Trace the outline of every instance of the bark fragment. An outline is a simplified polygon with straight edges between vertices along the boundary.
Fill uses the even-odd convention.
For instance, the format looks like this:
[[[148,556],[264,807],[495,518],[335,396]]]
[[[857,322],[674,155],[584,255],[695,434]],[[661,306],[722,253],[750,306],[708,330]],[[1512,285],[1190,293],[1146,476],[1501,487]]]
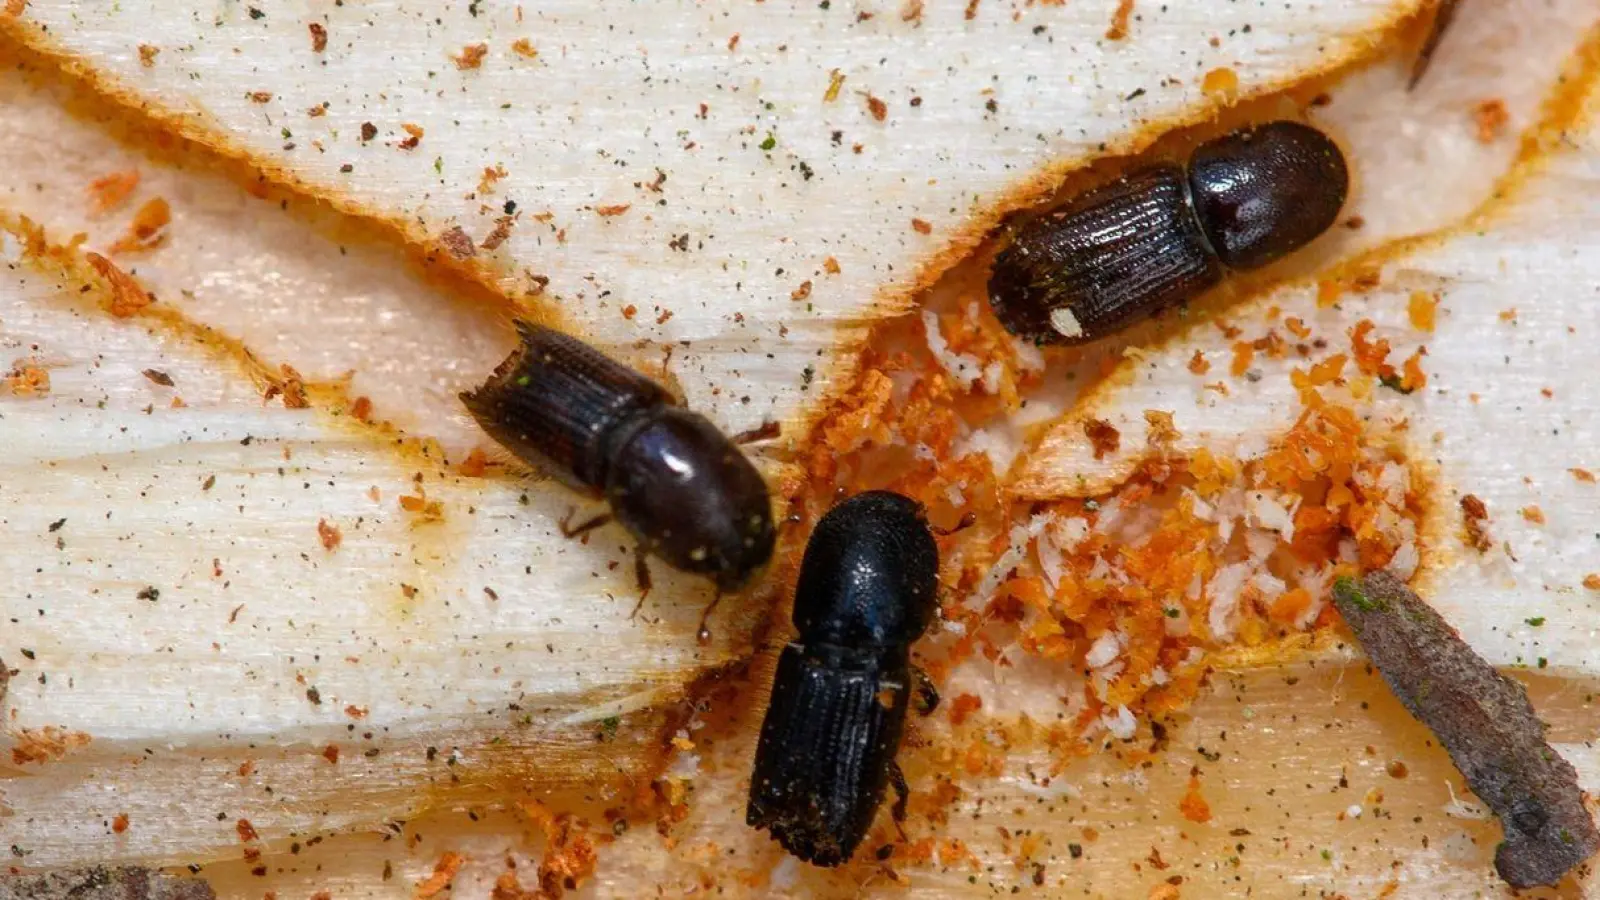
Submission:
[[[1521,685],[1496,671],[1467,645],[1441,616],[1391,573],[1379,571],[1360,579],[1340,578],[1334,586],[1334,603],[1401,703],[1437,736],[1473,791],[1500,818],[1506,837],[1496,849],[1495,866],[1502,879],[1517,888],[1554,884],[1600,848],[1600,836],[1585,808],[1574,767],[1548,745],[1544,728]]]
[[[0,900],[215,900],[215,894],[207,883],[198,879],[174,878],[147,869],[130,867],[118,868],[93,867],[35,875],[0,876]]]

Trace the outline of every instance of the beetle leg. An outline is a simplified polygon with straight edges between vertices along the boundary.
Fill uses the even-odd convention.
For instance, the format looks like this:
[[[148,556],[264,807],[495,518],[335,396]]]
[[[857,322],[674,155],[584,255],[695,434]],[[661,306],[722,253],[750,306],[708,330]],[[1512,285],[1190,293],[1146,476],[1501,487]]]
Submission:
[[[888,766],[888,772],[890,783],[896,795],[896,799],[891,808],[891,816],[902,841],[909,841],[902,824],[907,818],[910,793],[908,784],[903,772],[895,760],[890,760]]]
[[[1427,35],[1413,63],[1407,89],[1413,90],[1426,72],[1445,32],[1450,26],[1461,0],[1439,0]]]
[[[702,612],[697,633],[697,640],[702,645],[709,644],[712,635],[706,623],[709,617],[722,598],[722,593],[719,588],[710,604],[706,606]]]
[[[913,677],[918,704],[917,708],[920,715],[925,716],[931,715],[937,708],[940,702],[940,696],[930,677],[919,667],[914,665],[909,668]]]
[[[734,444],[742,445],[764,441],[779,437],[781,433],[781,427],[778,422],[768,420],[757,428],[744,431],[734,435],[731,439]]]
[[[570,539],[579,537],[610,522],[612,517],[610,513],[601,513],[575,526],[570,525],[577,510],[576,507],[570,507],[565,515],[558,523],[564,537]]]
[[[803,523],[805,519],[805,507],[798,496],[788,498],[787,511],[779,526],[785,528]]]
[[[652,582],[644,548],[640,546],[635,549],[635,570],[636,582],[640,590],[639,600],[630,614],[630,620],[636,616],[650,593],[652,586]]]
[[[976,514],[970,511],[964,513],[956,525],[950,529],[945,529],[930,525],[931,530],[938,536],[941,537],[952,535],[971,527],[976,523]]]

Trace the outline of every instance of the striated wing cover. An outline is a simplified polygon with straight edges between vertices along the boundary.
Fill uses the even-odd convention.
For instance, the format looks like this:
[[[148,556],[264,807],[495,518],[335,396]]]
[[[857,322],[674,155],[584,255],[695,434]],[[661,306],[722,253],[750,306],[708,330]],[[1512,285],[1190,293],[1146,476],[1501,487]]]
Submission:
[[[780,656],[771,703],[762,726],[751,783],[747,822],[770,831],[777,841],[799,858],[825,867],[847,860],[870,826],[886,787],[888,768],[898,748],[907,706],[904,671],[887,673],[872,660],[828,648],[804,648],[791,644]]]

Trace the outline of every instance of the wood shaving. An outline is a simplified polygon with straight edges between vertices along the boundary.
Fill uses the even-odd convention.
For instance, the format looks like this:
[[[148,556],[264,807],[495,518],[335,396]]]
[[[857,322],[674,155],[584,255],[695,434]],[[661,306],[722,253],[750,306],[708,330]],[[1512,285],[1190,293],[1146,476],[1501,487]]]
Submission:
[[[1116,41],[1124,40],[1128,35],[1131,16],[1135,5],[1134,0],[1119,0],[1110,25],[1105,33],[1106,39]]]
[[[484,43],[478,43],[465,46],[458,54],[450,57],[459,70],[474,70],[480,67],[488,51],[488,45]]]
[[[44,726],[37,729],[20,729],[16,734],[11,753],[12,763],[18,766],[43,763],[61,760],[70,753],[89,745],[92,739],[88,734],[58,726]]]
[[[319,540],[324,549],[330,553],[336,550],[342,543],[342,533],[338,526],[327,522],[325,519],[319,519],[317,526]]]
[[[418,884],[413,894],[414,900],[428,900],[445,890],[451,883],[467,860],[460,853],[446,852],[438,860],[432,874],[425,880]]]
[[[1486,144],[1494,143],[1505,133],[1510,117],[1504,102],[1498,98],[1483,100],[1474,107],[1473,116],[1478,142]]]
[[[98,217],[116,209],[125,204],[139,184],[140,174],[136,168],[124,171],[111,173],[96,179],[89,184],[90,215]]]
[[[109,253],[120,254],[143,252],[159,247],[166,239],[166,228],[171,222],[171,210],[166,200],[158,197],[147,201],[135,214],[126,233],[110,246]]]
[[[96,272],[106,281],[111,293],[109,309],[112,315],[121,318],[131,317],[153,303],[155,299],[153,295],[143,290],[135,280],[105,257],[93,252],[86,252],[85,258]]]
[[[440,242],[449,253],[458,259],[466,259],[475,256],[476,250],[474,243],[461,226],[456,225],[441,235]]]
[[[1083,424],[1083,429],[1093,448],[1094,456],[1097,460],[1103,459],[1106,455],[1116,453],[1120,447],[1120,432],[1108,422],[1100,419],[1088,419]]]

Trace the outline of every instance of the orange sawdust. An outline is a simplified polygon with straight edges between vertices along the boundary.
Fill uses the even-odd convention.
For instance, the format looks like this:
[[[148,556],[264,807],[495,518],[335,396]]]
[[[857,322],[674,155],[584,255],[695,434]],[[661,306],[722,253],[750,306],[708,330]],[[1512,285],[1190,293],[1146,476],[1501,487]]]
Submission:
[[[282,396],[283,407],[291,409],[305,409],[310,407],[309,401],[303,376],[295,369],[287,364],[281,364],[279,378],[271,380],[265,389],[263,402],[267,402],[278,396]]]
[[[1426,351],[1420,348],[1404,361],[1401,368],[1400,385],[1403,392],[1410,393],[1427,385],[1427,375],[1421,370],[1420,360]]]
[[[1308,392],[1314,392],[1316,388],[1336,383],[1341,379],[1344,367],[1349,358],[1343,354],[1335,354],[1315,364],[1308,370],[1295,369],[1291,371],[1291,383],[1301,395],[1302,403],[1308,405],[1315,400],[1310,399]]]
[[[1492,143],[1502,136],[1510,121],[1509,112],[1504,102],[1498,98],[1491,98],[1479,102],[1473,109],[1473,116],[1477,138],[1482,143],[1487,144]]]
[[[37,729],[21,729],[16,735],[11,754],[13,765],[36,764],[61,760],[73,751],[86,747],[92,742],[88,734],[58,726],[44,726]]]
[[[146,202],[135,214],[126,233],[110,246],[109,253],[114,254],[126,254],[151,250],[165,242],[167,226],[171,223],[171,211],[166,199],[157,197]]]
[[[18,360],[5,379],[6,388],[14,395],[21,397],[43,396],[50,392],[51,384],[48,370],[30,360]]]
[[[911,811],[935,823],[954,815],[966,781],[1001,775],[1018,745],[1048,749],[1052,776],[1076,758],[1113,744],[1126,759],[1138,754],[1140,723],[1181,713],[1204,688],[1212,652],[1234,645],[1273,645],[1337,623],[1322,586],[1334,575],[1385,565],[1416,539],[1421,490],[1382,422],[1364,419],[1355,408],[1382,376],[1420,381],[1389,362],[1393,349],[1369,321],[1352,330],[1350,349],[1312,355],[1312,329],[1302,320],[1278,315],[1276,329],[1254,339],[1221,322],[1233,356],[1224,366],[1235,376],[1256,378],[1262,360],[1307,357],[1289,376],[1302,407],[1292,425],[1251,456],[1182,448],[1172,412],[1145,409],[1141,446],[1125,446],[1115,425],[1078,414],[1085,441],[1101,456],[1126,452],[1142,460],[1122,482],[1092,497],[1026,503],[1006,494],[988,448],[971,438],[1017,411],[1043,381],[1054,350],[1031,356],[1000,327],[980,297],[958,299],[878,327],[848,387],[817,423],[804,464],[810,486],[790,508],[797,519],[813,522],[836,498],[871,489],[897,490],[925,505],[932,523],[947,526],[970,514],[977,523],[963,533],[941,538],[941,629],[917,645],[917,661],[938,685],[976,671],[1028,665],[1059,673],[1060,715],[1048,723],[987,716],[977,695],[957,690],[912,757],[929,769],[912,795]],[[664,837],[685,814],[685,790],[671,778],[656,782],[670,812],[656,823]],[[896,845],[894,867],[938,862],[943,848],[935,840]],[[1329,299],[1377,285],[1377,272],[1356,272],[1329,286]],[[1204,822],[1211,814],[1196,780],[1185,798],[1185,815]],[[1187,365],[1196,376],[1208,374],[1214,361],[1196,352]],[[886,822],[875,831],[885,844],[896,841]],[[1101,377],[1116,371],[1117,359],[1101,359]]]
[[[402,495],[398,501],[402,510],[413,515],[415,523],[421,523],[437,521],[443,518],[443,511],[442,504],[438,501],[428,499],[424,487],[420,483],[416,487],[417,494]]]
[[[91,181],[87,191],[89,200],[90,212],[92,216],[101,216],[119,207],[127,201],[139,184],[140,174],[137,169],[114,172]]]
[[[1251,645],[1331,623],[1315,578],[1300,584],[1304,572],[1343,572],[1345,547],[1362,569],[1386,565],[1403,544],[1414,539],[1418,499],[1410,487],[1395,494],[1378,488],[1400,463],[1377,444],[1353,409],[1324,399],[1319,390],[1334,384],[1347,360],[1333,357],[1297,374],[1307,406],[1294,424],[1257,459],[1230,459],[1202,449],[1189,454],[1164,453],[1107,496],[1035,506],[1034,513],[1047,521],[1028,541],[1034,555],[999,586],[974,625],[950,650],[952,657],[1009,641],[994,629],[1014,623],[1018,649],[1063,666],[1064,673],[1091,671],[1091,687],[1078,722],[1088,727],[1122,706],[1136,715],[1181,710],[1198,689],[1204,668],[1192,651],[1233,642]],[[1219,530],[1218,509],[1231,507],[1247,526],[1255,514],[1244,511],[1248,496],[1262,497],[1263,517],[1277,509],[1276,518],[1255,526],[1257,535],[1272,538],[1262,557],[1247,556]],[[1131,510],[1146,518],[1136,538],[1107,528],[1107,518]],[[1005,550],[1007,536],[994,537],[990,558]],[[1103,652],[1092,667],[1086,661],[1096,646]],[[1103,650],[1114,646],[1114,661],[1107,664]],[[980,767],[970,758],[962,762],[969,772]],[[1226,600],[1223,614],[1211,607]]]
[[[444,852],[435,865],[433,873],[425,880],[417,885],[413,893],[414,900],[429,900],[447,889],[466,861],[461,854],[453,852]]]
[[[974,713],[981,709],[982,705],[981,698],[969,693],[964,693],[957,696],[951,704],[949,716],[951,724],[955,726],[960,726]]]
[[[1113,15],[1112,21],[1105,34],[1106,39],[1116,41],[1124,40],[1128,35],[1130,21],[1134,6],[1134,0],[1119,0]]]
[[[1440,299],[1437,294],[1420,291],[1415,291],[1410,296],[1408,302],[1408,317],[1413,327],[1420,331],[1431,332],[1435,330],[1437,309]]]
[[[518,803],[517,809],[533,828],[543,835],[545,842],[544,853],[538,868],[537,878],[542,897],[560,898],[568,891],[576,890],[583,880],[595,872],[597,857],[594,843],[586,834],[590,823],[567,813],[553,813],[543,804],[534,799]]]
[[[84,256],[91,266],[105,281],[110,290],[109,310],[113,316],[124,318],[133,316],[154,302],[154,296],[142,288],[133,278],[102,255],[87,251]]]
[[[1108,422],[1100,419],[1090,418],[1083,423],[1083,429],[1086,436],[1090,441],[1095,459],[1099,460],[1110,454],[1116,453],[1120,447],[1120,432]]]
[[[1186,792],[1179,802],[1179,810],[1186,819],[1192,822],[1203,824],[1211,819],[1211,808],[1201,792],[1199,778],[1191,775]]]
[[[329,523],[324,519],[319,519],[317,526],[319,541],[325,550],[329,552],[335,551],[342,542],[342,533],[337,525]]]
[[[1249,370],[1254,358],[1255,348],[1250,342],[1236,342],[1233,346],[1233,357],[1229,373],[1236,377],[1242,376]]]
[[[1176,427],[1173,413],[1167,411],[1148,409],[1143,412],[1147,425],[1147,444],[1154,448],[1162,449],[1169,446],[1183,435]]]
[[[463,477],[476,478],[484,477],[489,464],[488,456],[482,448],[475,447],[469,453],[467,457],[460,465],[458,470]]]
[[[1239,86],[1239,76],[1234,69],[1227,67],[1219,67],[1206,72],[1202,79],[1201,90],[1208,96],[1224,98],[1230,98],[1237,94]]]
[[[1369,339],[1377,325],[1370,319],[1361,319],[1351,331],[1350,338],[1355,361],[1360,371],[1367,374],[1381,376],[1392,373],[1392,368],[1385,363],[1392,347],[1387,339],[1380,339],[1375,342]]]

